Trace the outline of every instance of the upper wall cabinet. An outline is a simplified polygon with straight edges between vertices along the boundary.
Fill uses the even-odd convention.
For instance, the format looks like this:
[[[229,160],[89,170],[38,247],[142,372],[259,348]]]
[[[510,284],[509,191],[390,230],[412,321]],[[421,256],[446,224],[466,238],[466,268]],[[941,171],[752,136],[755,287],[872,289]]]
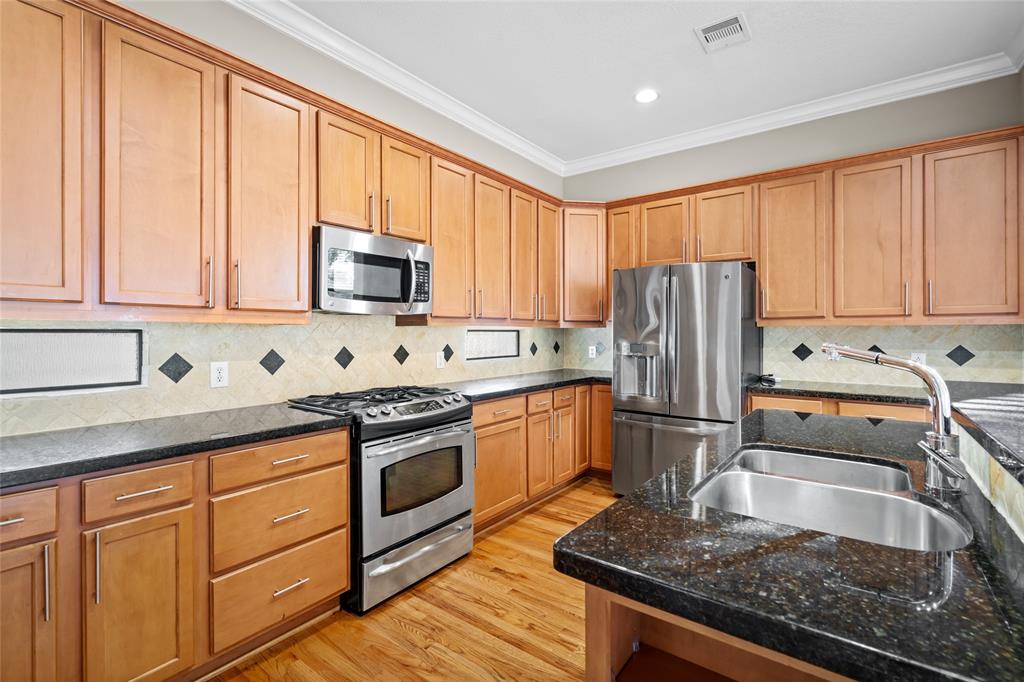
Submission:
[[[834,173],[833,225],[834,311],[835,316],[909,316],[912,263],[911,202],[911,159],[904,158],[838,169]]]
[[[562,277],[562,234],[561,211],[554,205],[540,199],[538,203],[537,238],[537,274],[538,320],[558,323],[561,318],[560,290]]]
[[[687,262],[689,258],[690,208],[690,197],[685,196],[644,203],[640,207],[640,266]]]
[[[429,241],[430,155],[413,146],[383,135],[381,142],[382,191],[384,199],[383,231],[386,235],[424,242]]]
[[[609,299],[607,318],[611,317],[613,308],[611,299],[613,290],[612,281],[614,270],[637,267],[639,263],[639,220],[640,206],[634,205],[607,210],[608,266],[608,277],[606,285]]]
[[[697,194],[694,198],[694,230],[696,242],[696,261],[709,261],[752,260],[754,256],[753,187],[749,184]]]
[[[194,56],[111,23],[103,23],[102,120],[103,137],[102,302],[198,307],[210,305],[210,282],[214,272],[214,66]]]
[[[511,318],[515,320],[534,320],[538,318],[537,291],[538,238],[537,233],[537,199],[519,190],[512,190],[510,196],[511,252]]]
[[[926,297],[926,315],[965,315],[1019,313],[1019,245],[1018,200],[1018,141],[1007,140],[924,155],[924,230]]]
[[[476,290],[475,317],[506,320],[509,316],[510,251],[509,214],[509,186],[476,174],[474,200],[475,224],[475,276]]]
[[[433,317],[468,318],[473,316],[472,293],[474,281],[474,172],[436,157],[432,160],[431,183],[431,239],[434,251],[434,264]]]
[[[229,280],[230,302],[237,309],[299,311],[308,309],[309,220],[309,107],[306,103],[231,73],[229,77],[229,188],[229,258],[232,271]]]
[[[568,322],[603,322],[605,318],[607,273],[605,263],[605,209],[568,207],[563,210],[563,227],[564,279],[563,290],[564,320]]]
[[[0,298],[51,301],[82,301],[82,198],[81,194],[82,98],[82,11],[68,4],[46,0],[5,0],[0,3],[0,197]]]
[[[374,232],[380,232],[381,135],[372,129],[320,109],[317,113],[318,189],[317,210],[319,222]]]
[[[828,193],[825,174],[811,174],[786,178],[760,184],[759,190],[760,203],[759,212],[760,257],[758,262],[760,285],[760,318],[823,318],[826,312],[827,218]]]

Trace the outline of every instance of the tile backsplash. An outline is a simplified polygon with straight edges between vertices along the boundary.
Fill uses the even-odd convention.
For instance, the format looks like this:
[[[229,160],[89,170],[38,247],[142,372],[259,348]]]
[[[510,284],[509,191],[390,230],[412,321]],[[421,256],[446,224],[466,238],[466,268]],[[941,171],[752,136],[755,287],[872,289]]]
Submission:
[[[308,325],[256,325],[152,323],[71,323],[4,321],[3,328],[142,328],[145,338],[143,364],[144,387],[75,394],[0,398],[0,434],[10,435],[270,403],[314,393],[356,390],[380,385],[427,384],[562,368],[563,364],[563,330],[522,328],[519,357],[483,360],[465,360],[464,346],[467,326],[396,327],[393,317],[314,314]],[[210,362],[229,362],[229,386],[210,388]],[[449,360],[443,369],[436,368],[436,354],[441,351]]]

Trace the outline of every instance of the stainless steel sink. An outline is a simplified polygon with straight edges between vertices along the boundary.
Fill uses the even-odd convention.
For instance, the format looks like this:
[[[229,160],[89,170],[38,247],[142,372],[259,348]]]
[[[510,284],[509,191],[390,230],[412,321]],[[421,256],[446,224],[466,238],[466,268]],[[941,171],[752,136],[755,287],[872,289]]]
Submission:
[[[753,448],[740,450],[691,490],[688,495],[695,502],[720,510],[896,548],[924,551],[951,551],[967,546],[973,539],[973,529],[963,516],[934,498],[912,490],[907,472],[899,467],[823,455]]]

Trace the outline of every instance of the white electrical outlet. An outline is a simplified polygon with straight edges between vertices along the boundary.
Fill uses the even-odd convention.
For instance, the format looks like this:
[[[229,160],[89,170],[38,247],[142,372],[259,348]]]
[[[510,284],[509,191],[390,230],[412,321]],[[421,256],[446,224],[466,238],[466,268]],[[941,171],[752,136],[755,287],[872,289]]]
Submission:
[[[587,347],[589,348],[587,350],[588,354],[588,358],[596,358],[597,353],[596,350],[596,346],[592,345]]]
[[[443,351],[438,351],[436,354],[436,368],[442,369],[446,366],[446,362]]]
[[[926,353],[922,352],[912,352],[910,356],[910,361],[922,364],[926,364]]]
[[[219,362],[210,362],[210,388],[227,387],[229,384],[229,377],[228,362],[223,361]]]

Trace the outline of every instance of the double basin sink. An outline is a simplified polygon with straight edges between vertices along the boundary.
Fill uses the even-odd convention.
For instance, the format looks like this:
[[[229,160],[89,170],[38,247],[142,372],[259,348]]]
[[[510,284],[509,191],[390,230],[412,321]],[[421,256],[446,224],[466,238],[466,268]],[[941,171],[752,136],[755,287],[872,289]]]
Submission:
[[[901,549],[942,552],[960,549],[973,541],[973,531],[968,521],[958,512],[933,497],[913,490],[908,470],[900,464],[881,459],[797,449],[781,449],[754,445],[741,448],[688,492],[694,502],[720,510]]]

